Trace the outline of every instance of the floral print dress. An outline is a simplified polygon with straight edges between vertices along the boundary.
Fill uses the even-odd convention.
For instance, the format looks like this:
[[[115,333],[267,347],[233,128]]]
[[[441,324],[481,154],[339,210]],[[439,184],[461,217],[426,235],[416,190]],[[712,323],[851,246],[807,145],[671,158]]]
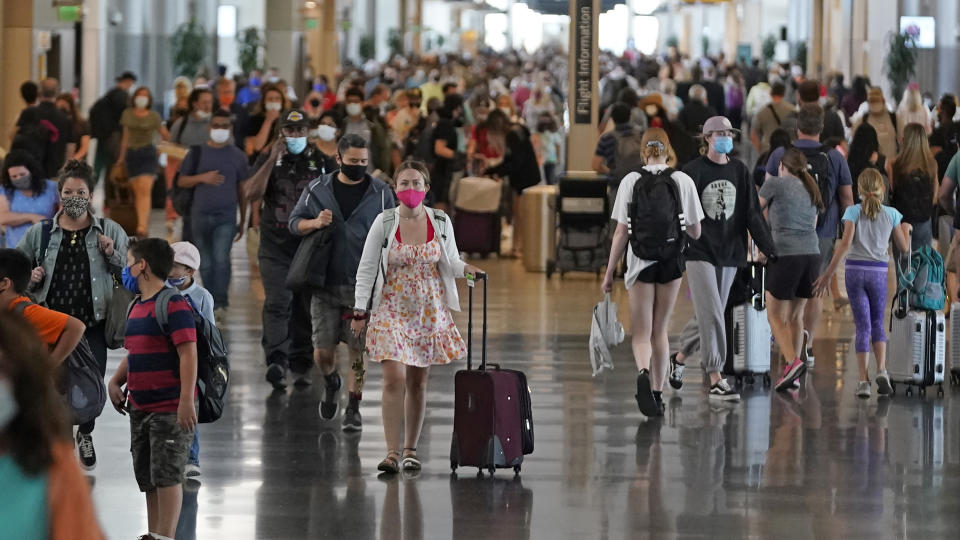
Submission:
[[[388,255],[388,262],[381,302],[371,316],[366,337],[369,357],[375,361],[394,360],[410,366],[423,367],[447,364],[466,356],[466,345],[445,303],[444,289],[437,267],[443,252],[441,241],[434,233],[432,224],[428,219],[428,241],[423,245],[402,244],[399,231]]]

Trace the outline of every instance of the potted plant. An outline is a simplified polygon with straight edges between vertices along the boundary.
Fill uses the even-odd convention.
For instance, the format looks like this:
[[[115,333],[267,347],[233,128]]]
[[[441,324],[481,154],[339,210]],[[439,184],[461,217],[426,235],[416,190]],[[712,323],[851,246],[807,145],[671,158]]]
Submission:
[[[179,25],[171,39],[172,59],[176,75],[182,75],[191,77],[195,76],[204,62],[209,38],[202,24],[196,18],[196,2],[191,2],[189,6],[190,16],[188,22]]]
[[[777,40],[775,36],[771,34],[766,37],[763,41],[761,49],[763,60],[765,65],[769,65],[773,60],[776,54],[776,50]]]
[[[360,57],[364,60],[369,60],[375,57],[376,51],[376,46],[375,37],[372,35],[367,35],[360,38],[358,49]]]
[[[251,26],[243,29],[237,37],[238,45],[238,62],[243,72],[248,74],[261,67],[261,58],[262,52],[265,46],[265,42],[258,28],[254,26]]]
[[[893,94],[897,99],[902,95],[908,83],[915,73],[917,53],[915,45],[920,31],[916,25],[910,25],[901,33],[891,32],[888,36],[889,49],[885,61],[884,71],[890,83]]]

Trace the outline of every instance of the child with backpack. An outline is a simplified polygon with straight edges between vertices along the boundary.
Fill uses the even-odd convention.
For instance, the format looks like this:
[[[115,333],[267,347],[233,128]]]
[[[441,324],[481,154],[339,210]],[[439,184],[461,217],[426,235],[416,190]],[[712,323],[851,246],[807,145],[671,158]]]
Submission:
[[[626,175],[620,184],[613,209],[613,218],[617,223],[606,274],[602,287],[604,293],[612,292],[615,269],[627,249],[627,271],[624,279],[630,298],[632,329],[632,347],[638,371],[636,401],[641,412],[648,417],[663,416],[662,388],[667,376],[669,348],[667,329],[685,268],[684,251],[688,235],[696,240],[700,235],[700,222],[704,216],[695,185],[688,175],[670,168],[669,164],[675,163],[675,156],[666,132],[659,128],[650,128],[643,136],[643,158],[646,164],[641,170]]]
[[[109,397],[116,410],[122,414],[129,412],[131,428],[131,451],[136,479],[140,490],[146,494],[149,532],[144,538],[156,540],[168,540],[174,537],[181,507],[183,482],[198,415],[196,406],[198,357],[197,350],[197,334],[193,311],[188,301],[178,294],[171,297],[166,307],[166,325],[158,323],[158,299],[166,288],[166,282],[174,263],[174,250],[162,239],[148,238],[131,243],[122,277],[124,287],[140,297],[132,305],[127,324],[125,346],[129,353],[121,363],[108,385]]]
[[[910,224],[902,222],[903,215],[894,208],[882,204],[885,194],[885,185],[881,172],[869,167],[861,173],[857,183],[861,202],[847,208],[842,218],[843,235],[825,272],[813,284],[818,295],[825,291],[840,262],[846,256],[845,274],[847,290],[856,330],[855,346],[860,378],[856,393],[859,398],[870,398],[871,392],[868,371],[868,355],[872,344],[878,372],[876,379],[879,395],[892,395],[892,389],[886,367],[886,337],[884,331],[887,287],[888,247],[891,236],[899,250],[909,251]]]
[[[199,313],[210,322],[214,322],[214,300],[211,293],[195,281],[195,275],[200,266],[200,256],[198,248],[188,242],[177,242],[170,245],[174,252],[174,263],[167,281],[168,286],[178,291],[192,306]],[[185,476],[189,479],[198,477],[202,474],[199,465],[199,448],[198,429],[195,429]]]

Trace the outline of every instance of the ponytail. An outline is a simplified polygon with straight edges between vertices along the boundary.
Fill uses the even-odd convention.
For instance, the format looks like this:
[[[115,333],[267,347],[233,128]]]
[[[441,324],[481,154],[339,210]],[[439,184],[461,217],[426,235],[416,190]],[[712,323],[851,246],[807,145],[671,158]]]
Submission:
[[[858,178],[858,192],[861,197],[861,203],[862,213],[871,221],[876,219],[882,208],[882,201],[884,197],[884,182],[880,172],[873,168],[867,168],[862,172]]]
[[[799,150],[795,148],[791,148],[785,152],[781,159],[781,163],[788,172],[802,181],[813,205],[817,208],[818,212],[823,212],[826,208],[818,185],[816,181],[807,169],[807,161],[805,155]]]

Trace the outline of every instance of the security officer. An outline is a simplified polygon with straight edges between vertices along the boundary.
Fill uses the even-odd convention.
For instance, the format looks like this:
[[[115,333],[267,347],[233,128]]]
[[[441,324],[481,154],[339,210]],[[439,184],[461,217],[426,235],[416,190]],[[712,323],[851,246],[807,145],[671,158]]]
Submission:
[[[283,113],[280,127],[281,135],[268,153],[262,154],[254,168],[257,172],[246,184],[246,198],[253,205],[254,226],[259,218],[260,244],[258,255],[265,298],[262,317],[263,333],[262,344],[267,365],[266,378],[276,390],[286,389],[286,373],[289,368],[297,386],[309,385],[308,371],[313,362],[310,307],[311,298],[309,294],[294,293],[285,286],[287,274],[302,237],[290,233],[288,226],[289,218],[301,194],[311,181],[333,171],[326,168],[324,157],[314,145],[308,144],[309,121],[304,111],[293,109]]]

